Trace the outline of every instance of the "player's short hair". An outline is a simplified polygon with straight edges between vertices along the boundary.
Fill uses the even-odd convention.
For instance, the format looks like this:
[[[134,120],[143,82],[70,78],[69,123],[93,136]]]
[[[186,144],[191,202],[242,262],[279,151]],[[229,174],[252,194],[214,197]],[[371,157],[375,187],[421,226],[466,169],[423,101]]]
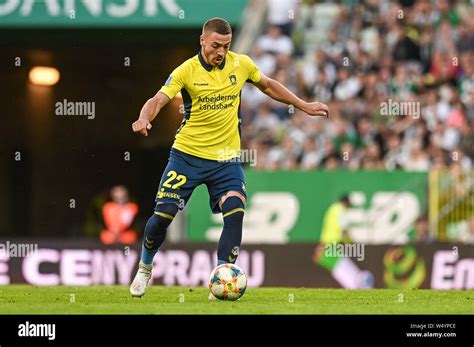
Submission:
[[[206,21],[203,26],[202,33],[209,32],[216,32],[219,34],[223,35],[232,34],[232,29],[229,23],[229,22],[224,19],[216,17],[215,17]]]
[[[339,201],[343,203],[347,206],[351,206],[351,203],[349,194],[342,194],[344,195],[340,196]]]

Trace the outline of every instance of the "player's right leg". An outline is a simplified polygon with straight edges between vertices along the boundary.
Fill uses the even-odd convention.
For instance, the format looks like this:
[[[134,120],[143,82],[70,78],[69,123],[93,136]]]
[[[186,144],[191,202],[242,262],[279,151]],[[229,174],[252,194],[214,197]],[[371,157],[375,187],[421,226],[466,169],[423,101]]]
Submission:
[[[131,295],[135,297],[142,297],[145,293],[152,274],[152,269],[153,259],[159,248],[165,239],[168,226],[169,226],[178,211],[178,206],[173,203],[158,203],[153,214],[149,219],[145,227],[144,237],[142,247],[141,258],[138,271],[131,285],[130,290]]]
[[[141,297],[145,292],[152,275],[153,259],[159,248],[165,239],[166,235],[167,229],[177,213],[178,209],[182,209],[194,189],[200,182],[199,178],[180,152],[171,149],[169,162],[163,174],[155,201],[156,205],[154,213],[147,223],[145,229],[140,262],[138,271],[131,285],[130,290],[132,296]]]

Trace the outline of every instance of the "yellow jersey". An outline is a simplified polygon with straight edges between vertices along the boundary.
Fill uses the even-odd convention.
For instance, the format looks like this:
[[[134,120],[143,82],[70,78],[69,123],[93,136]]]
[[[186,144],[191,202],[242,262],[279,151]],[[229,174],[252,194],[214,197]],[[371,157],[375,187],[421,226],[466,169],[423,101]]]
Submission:
[[[342,218],[344,213],[346,209],[341,202],[336,202],[331,205],[326,212],[324,216],[323,221],[322,230],[320,238],[321,243],[328,244],[335,242],[338,243],[343,242],[343,227],[345,223]]]
[[[175,137],[173,147],[185,153],[206,159],[219,161],[239,157],[241,145],[240,138],[240,112],[241,90],[246,82],[259,83],[261,76],[260,70],[247,55],[239,54],[229,51],[223,61],[219,66],[214,67],[206,63],[200,52],[195,56],[187,60],[173,71],[160,91],[171,99],[181,92],[184,106],[184,117]]]

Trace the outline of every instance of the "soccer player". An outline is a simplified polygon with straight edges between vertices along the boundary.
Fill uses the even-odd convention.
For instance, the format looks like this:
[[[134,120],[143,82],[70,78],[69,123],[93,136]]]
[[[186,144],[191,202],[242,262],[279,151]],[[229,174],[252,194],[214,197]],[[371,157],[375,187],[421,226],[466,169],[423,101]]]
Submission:
[[[240,116],[239,111],[241,90],[246,82],[252,83],[271,98],[295,107],[312,116],[329,116],[329,108],[324,104],[317,102],[308,103],[300,99],[279,82],[265,76],[248,56],[229,51],[232,38],[232,31],[228,22],[220,18],[212,18],[204,23],[200,40],[201,49],[199,53],[176,68],[156,95],[147,101],[141,110],[138,120],[132,124],[133,131],[146,136],[152,127],[151,123],[163,107],[180,92],[183,98],[184,108],[184,116],[171,149],[168,164],[163,173],[156,198],[156,206],[153,214],[146,224],[139,268],[130,288],[131,296],[138,297],[144,295],[152,273],[153,259],[165,238],[168,227],[179,210],[183,209],[195,188],[203,183],[207,186],[210,198],[210,207],[213,213],[222,213],[224,221],[223,231],[219,240],[217,254],[219,264],[235,262],[239,253],[242,235],[242,228],[246,198],[245,178],[240,159]]]
[[[364,270],[360,270],[353,260],[348,257],[339,255],[335,248],[340,247],[344,250],[343,245],[353,243],[347,232],[348,222],[346,214],[348,209],[352,206],[350,200],[349,195],[345,194],[339,198],[339,200],[331,204],[325,213],[323,221],[320,239],[320,243],[316,248],[313,257],[313,261],[329,271],[334,279],[344,288],[353,289],[367,289],[373,287],[374,278],[371,272]],[[326,251],[330,251],[328,255]]]

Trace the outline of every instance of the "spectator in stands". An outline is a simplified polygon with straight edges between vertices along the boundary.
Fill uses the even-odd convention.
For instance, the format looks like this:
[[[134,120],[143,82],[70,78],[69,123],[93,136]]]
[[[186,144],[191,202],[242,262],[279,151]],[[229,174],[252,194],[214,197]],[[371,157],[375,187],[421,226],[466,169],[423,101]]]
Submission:
[[[423,216],[418,217],[416,221],[414,226],[412,236],[413,240],[412,241],[416,243],[430,243],[434,241],[434,237],[433,236],[429,231],[429,226],[428,219],[426,215],[421,215]]]
[[[299,0],[267,0],[268,7],[267,18],[268,22],[270,25],[279,27],[283,35],[291,37],[292,29],[294,20],[297,15],[298,7]]]
[[[460,240],[465,243],[474,245],[474,216],[472,216],[466,223],[467,228],[466,229],[466,230],[461,236]]]
[[[251,56],[256,65],[257,65],[263,74],[267,75],[271,75],[275,69],[276,65],[276,57],[273,55],[265,52],[257,45],[253,47]]]
[[[257,47],[264,52],[276,55],[281,54],[292,55],[294,48],[293,43],[289,37],[283,35],[280,27],[276,26],[270,26],[268,30],[267,34],[259,38],[257,42]]]
[[[408,171],[428,171],[430,163],[429,162],[429,158],[426,152],[423,150],[421,142],[419,139],[415,139],[411,145],[410,153],[406,161],[403,165],[403,168]]]
[[[261,66],[271,75],[289,84],[295,93],[327,102],[331,108],[334,122],[323,124],[311,120],[293,121],[300,117],[277,103],[270,104],[271,113],[278,115],[278,125],[272,116],[263,122],[258,106],[264,101],[256,88],[244,88],[241,107],[246,113],[246,126],[250,131],[243,131],[243,142],[265,150],[265,159],[259,153],[260,169],[279,170],[296,166],[306,169],[333,168],[343,167],[388,170],[402,169],[427,170],[434,168],[448,168],[455,164],[451,158],[453,152],[460,153],[462,170],[472,169],[472,159],[474,155],[474,34],[473,8],[468,5],[444,0],[395,3],[381,1],[324,3],[308,0],[298,3],[295,15],[299,16],[291,38],[282,34],[281,23],[288,23],[283,13],[294,6],[288,2],[267,0],[271,11],[267,32],[257,40],[252,54],[261,59]],[[380,115],[381,103],[389,100],[421,103],[421,115],[417,120],[405,115],[386,117]],[[278,161],[286,137],[291,137],[292,143],[301,150],[287,151],[294,157]],[[346,149],[356,161],[344,162],[340,147],[347,142]],[[295,57],[292,39],[296,39],[302,54]],[[265,123],[260,132],[250,125],[255,120],[259,128]],[[403,19],[398,16],[403,9]],[[329,152],[327,146],[335,147]]]

